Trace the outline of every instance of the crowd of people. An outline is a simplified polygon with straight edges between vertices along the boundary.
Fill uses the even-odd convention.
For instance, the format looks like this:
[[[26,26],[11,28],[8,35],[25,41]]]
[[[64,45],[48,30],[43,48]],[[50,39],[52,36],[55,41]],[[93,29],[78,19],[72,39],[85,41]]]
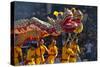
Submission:
[[[25,65],[30,64],[28,65],[35,64],[46,64],[44,63],[52,64],[56,62],[56,58],[59,58],[59,60],[61,63],[72,62],[77,62],[79,54],[80,54],[80,50],[79,46],[77,42],[77,39],[72,39],[74,40],[67,42],[68,41],[64,41],[61,51],[61,56],[58,57],[58,54],[59,50],[58,52],[59,48],[57,46],[56,40],[54,39],[52,39],[52,41],[48,47],[46,47],[44,43],[46,42],[42,39],[39,40],[41,41],[39,41],[35,44],[31,44],[28,50],[27,49],[27,53],[25,57],[23,54],[24,54],[22,51],[21,45],[19,45],[19,44],[14,47],[14,52],[15,50],[14,55],[14,64],[17,65],[24,64]],[[46,57],[45,55],[46,53]]]

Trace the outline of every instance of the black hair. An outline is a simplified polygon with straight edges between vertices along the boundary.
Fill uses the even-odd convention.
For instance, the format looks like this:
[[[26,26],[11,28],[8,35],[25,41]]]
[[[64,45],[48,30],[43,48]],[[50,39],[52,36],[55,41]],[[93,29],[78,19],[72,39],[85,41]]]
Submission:
[[[38,43],[31,43],[30,47],[37,48],[38,47]]]

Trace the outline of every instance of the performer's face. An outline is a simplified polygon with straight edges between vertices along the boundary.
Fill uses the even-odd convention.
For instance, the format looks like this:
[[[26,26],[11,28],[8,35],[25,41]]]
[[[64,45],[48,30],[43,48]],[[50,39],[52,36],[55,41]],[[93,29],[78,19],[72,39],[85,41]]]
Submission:
[[[44,40],[40,40],[42,41],[39,43],[44,44]]]
[[[52,43],[54,45],[56,45],[56,41],[54,39]]]

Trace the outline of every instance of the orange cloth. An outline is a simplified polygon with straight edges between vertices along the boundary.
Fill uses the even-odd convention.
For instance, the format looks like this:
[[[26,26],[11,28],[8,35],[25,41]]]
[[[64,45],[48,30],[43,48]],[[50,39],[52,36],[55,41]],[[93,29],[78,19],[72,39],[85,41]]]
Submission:
[[[62,62],[61,60],[62,63],[69,62],[70,54],[71,56],[74,52],[73,53],[72,49],[68,48],[65,46],[63,46],[62,51]]]
[[[35,64],[35,57],[34,59],[35,54],[35,50],[30,48],[27,52],[27,59],[28,63],[26,64]]]
[[[14,63],[15,65],[19,65],[20,61],[19,62],[20,57],[22,60],[22,51],[21,47],[17,46],[15,47],[14,48]]]
[[[37,57],[36,60],[36,64],[43,64],[45,62],[44,55],[44,54],[47,50],[47,49],[45,45],[41,45],[36,49],[36,53]]]
[[[78,53],[80,53],[80,50],[78,45],[74,40],[71,44],[70,48],[73,50],[74,54],[71,55],[69,61],[70,62],[76,62],[77,60]]]
[[[53,64],[58,53],[58,48],[55,46],[50,45],[49,48],[49,53],[47,54],[49,54],[48,58],[48,62],[49,64]]]

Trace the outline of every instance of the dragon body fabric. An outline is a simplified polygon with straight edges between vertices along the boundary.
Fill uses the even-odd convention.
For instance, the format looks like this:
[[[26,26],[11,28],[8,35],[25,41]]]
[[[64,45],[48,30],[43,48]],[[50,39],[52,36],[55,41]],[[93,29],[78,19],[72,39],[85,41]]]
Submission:
[[[47,17],[48,21],[46,22],[39,19],[35,17],[33,17],[30,19],[25,20],[24,18],[24,20],[16,21],[15,20],[15,24],[16,22],[20,22],[19,24],[15,25],[14,32],[14,34],[21,35],[23,35],[27,37],[23,38],[23,40],[31,36],[37,37],[36,36],[40,37],[44,37],[49,35],[56,36],[57,36],[63,32],[70,33],[74,33],[72,32],[77,33],[81,33],[83,29],[83,25],[82,20],[83,15],[81,11],[79,10],[75,10],[73,11],[69,9],[65,9],[64,12],[56,12],[58,11],[54,12],[54,14],[56,17],[56,19],[50,18],[52,17]]]

